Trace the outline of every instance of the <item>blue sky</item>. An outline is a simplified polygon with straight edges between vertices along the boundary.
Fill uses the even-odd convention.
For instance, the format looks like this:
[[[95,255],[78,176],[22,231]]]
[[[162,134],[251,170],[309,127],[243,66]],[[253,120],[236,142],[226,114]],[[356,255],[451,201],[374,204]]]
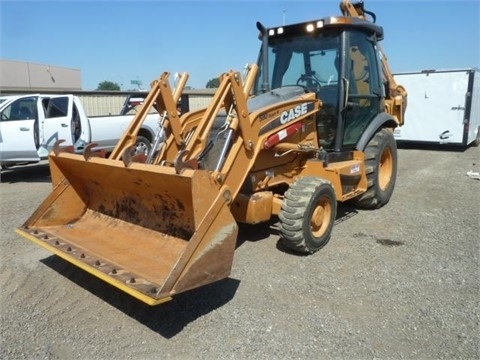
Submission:
[[[83,90],[94,90],[101,81],[110,80],[122,85],[122,89],[134,88],[130,80],[141,80],[145,88],[164,71],[175,72],[186,71],[190,73],[189,86],[203,89],[209,80],[230,69],[241,70],[247,63],[256,61],[260,43],[257,39],[256,20],[268,27],[293,23],[339,14],[338,1],[318,0],[277,1],[273,0],[241,1],[226,0],[212,1],[199,0],[195,1],[44,1],[0,0],[0,58],[8,60],[16,60],[81,69]],[[377,13],[377,23],[384,27],[385,35],[383,45],[393,72],[417,71],[424,69],[443,69],[480,67],[480,0],[463,1],[421,0],[414,1],[392,0],[365,0],[366,9]]]

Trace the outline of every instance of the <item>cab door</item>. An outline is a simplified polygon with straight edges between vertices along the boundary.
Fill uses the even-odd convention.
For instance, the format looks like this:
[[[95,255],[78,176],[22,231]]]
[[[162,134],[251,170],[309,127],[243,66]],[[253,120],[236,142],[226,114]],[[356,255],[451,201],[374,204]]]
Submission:
[[[342,146],[343,149],[353,149],[363,134],[365,130],[372,121],[379,113],[383,111],[382,104],[383,89],[379,69],[380,69],[375,44],[367,34],[357,31],[351,31],[346,56],[344,79],[347,83],[345,101],[343,114],[344,120],[344,128]]]
[[[3,162],[22,162],[39,161],[40,159],[37,153],[36,140],[38,139],[37,116],[36,105],[37,101],[37,97],[24,97],[14,101],[3,109],[0,114],[0,160]]]
[[[48,151],[52,150],[56,141],[61,140],[65,140],[64,145],[73,145],[72,138],[72,119],[73,97],[72,95],[64,95],[47,98],[42,100],[43,106],[45,113],[45,118],[42,125],[42,133],[43,137],[42,146]]]

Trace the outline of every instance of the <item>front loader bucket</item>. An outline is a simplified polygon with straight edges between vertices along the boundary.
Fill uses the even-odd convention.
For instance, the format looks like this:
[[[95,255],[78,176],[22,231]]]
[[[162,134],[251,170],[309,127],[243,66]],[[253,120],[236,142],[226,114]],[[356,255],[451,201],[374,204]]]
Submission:
[[[230,274],[237,234],[237,225],[228,207],[231,197],[229,189],[214,182],[206,171],[185,169],[180,176],[173,168],[149,164],[133,163],[127,168],[122,161],[93,157],[86,161],[82,156],[63,152],[49,157],[51,170],[63,178],[34,213],[17,232],[75,265],[150,305],[154,305],[170,300],[172,296],[181,292],[225,278]]]

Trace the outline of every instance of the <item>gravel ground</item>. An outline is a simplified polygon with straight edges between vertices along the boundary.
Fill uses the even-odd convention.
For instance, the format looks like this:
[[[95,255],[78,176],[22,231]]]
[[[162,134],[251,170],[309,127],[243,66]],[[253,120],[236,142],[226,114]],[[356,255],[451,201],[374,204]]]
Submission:
[[[469,170],[480,171],[480,150],[472,147],[467,149],[403,148],[399,150],[399,165],[396,189],[390,203],[380,210],[363,211],[341,206],[331,242],[319,252],[311,256],[299,256],[284,251],[278,244],[278,225],[275,221],[259,226],[242,226],[230,279],[176,296],[171,302],[155,307],[148,307],[73,266],[14,233],[50,191],[48,165],[25,166],[2,172],[0,189],[1,203],[0,279],[1,293],[1,359],[358,359],[480,359],[480,353],[480,245],[480,182],[465,175]]]

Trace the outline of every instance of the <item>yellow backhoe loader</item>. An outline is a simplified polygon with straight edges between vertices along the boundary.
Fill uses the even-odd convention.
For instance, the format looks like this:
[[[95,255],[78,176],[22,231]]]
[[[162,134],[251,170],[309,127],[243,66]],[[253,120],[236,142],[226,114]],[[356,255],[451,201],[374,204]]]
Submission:
[[[406,90],[395,83],[379,45],[384,30],[374,22],[374,14],[364,10],[363,3],[353,4],[345,0],[339,5],[343,15],[323,18],[298,24],[269,28],[257,23],[261,41],[259,62],[250,66],[245,78],[233,70],[221,75],[219,87],[207,108],[179,116],[176,105],[189,75],[183,74],[175,90],[171,88],[168,73],[164,73],[152,86],[143,106],[109,157],[95,151],[95,144],[90,144],[83,154],[76,154],[59,142],[49,158],[54,190],[17,232],[68,261],[148,304],[155,305],[170,300],[174,295],[229,276],[236,243],[238,222],[254,224],[267,221],[278,215],[283,245],[296,251],[313,254],[330,240],[338,202],[350,201],[364,208],[378,208],[388,202],[394,188],[397,166],[397,151],[392,129],[402,124],[406,101]],[[160,115],[158,132],[151,150],[145,154],[132,151],[138,131],[151,106],[155,106]]]

